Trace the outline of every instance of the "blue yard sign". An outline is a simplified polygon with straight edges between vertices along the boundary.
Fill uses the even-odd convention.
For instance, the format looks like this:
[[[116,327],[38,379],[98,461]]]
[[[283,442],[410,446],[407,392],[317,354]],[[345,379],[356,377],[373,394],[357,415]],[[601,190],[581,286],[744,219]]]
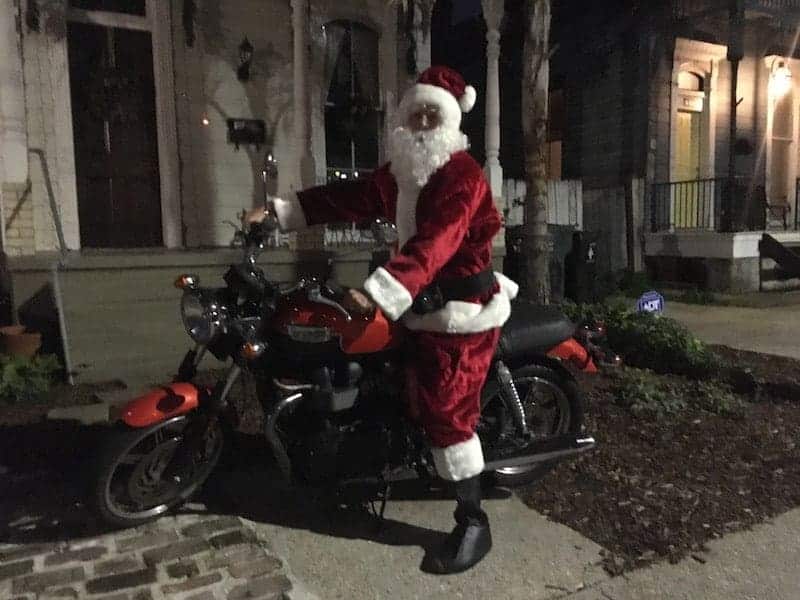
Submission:
[[[637,312],[650,312],[661,313],[664,309],[664,297],[659,293],[654,291],[650,291],[643,294],[639,299],[637,303]]]

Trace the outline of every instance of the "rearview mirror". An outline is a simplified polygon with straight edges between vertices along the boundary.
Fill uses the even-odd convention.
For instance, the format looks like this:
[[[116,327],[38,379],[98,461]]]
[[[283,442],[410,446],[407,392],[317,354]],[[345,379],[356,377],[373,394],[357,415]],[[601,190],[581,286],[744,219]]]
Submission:
[[[394,244],[398,241],[398,233],[395,224],[387,220],[378,218],[374,220],[371,226],[371,232],[376,242],[387,247]]]

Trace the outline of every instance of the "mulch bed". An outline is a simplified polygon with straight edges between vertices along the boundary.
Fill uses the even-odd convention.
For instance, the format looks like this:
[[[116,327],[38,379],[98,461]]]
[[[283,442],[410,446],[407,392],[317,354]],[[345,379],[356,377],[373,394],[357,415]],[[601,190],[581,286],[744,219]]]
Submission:
[[[95,392],[115,390],[124,388],[123,383],[112,381],[112,382],[93,384],[82,384],[71,386],[65,383],[60,383],[53,386],[47,394],[38,401],[27,403],[10,403],[0,400],[0,427],[13,427],[44,421],[49,410],[59,407],[66,407],[96,403]]]
[[[768,395],[763,388],[747,406],[743,417],[726,417],[691,409],[662,421],[634,416],[614,402],[610,376],[581,376],[581,384],[587,395],[586,426],[599,442],[596,450],[574,461],[561,464],[540,483],[520,492],[525,501],[533,508],[582,533],[605,548],[603,565],[613,576],[664,558],[674,562],[688,555],[703,563],[704,544],[729,532],[743,529],[800,505],[800,396],[797,385],[800,380],[800,361],[722,348],[715,348],[726,361],[751,371],[757,382],[779,372],[787,392],[794,389],[794,394]]]

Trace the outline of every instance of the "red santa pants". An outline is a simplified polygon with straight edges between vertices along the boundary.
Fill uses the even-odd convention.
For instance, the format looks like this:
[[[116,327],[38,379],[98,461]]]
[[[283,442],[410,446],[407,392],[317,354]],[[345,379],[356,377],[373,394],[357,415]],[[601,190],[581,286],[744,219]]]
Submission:
[[[483,471],[483,457],[475,429],[479,420],[481,391],[485,382],[500,335],[500,328],[473,334],[454,334],[427,332],[412,332],[409,336],[408,390],[411,414],[421,425],[431,441],[437,470],[442,478],[454,481],[468,478]]]

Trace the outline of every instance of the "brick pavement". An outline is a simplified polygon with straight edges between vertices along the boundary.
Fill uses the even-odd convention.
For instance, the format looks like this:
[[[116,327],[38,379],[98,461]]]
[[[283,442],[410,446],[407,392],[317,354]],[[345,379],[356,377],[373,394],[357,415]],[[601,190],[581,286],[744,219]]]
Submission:
[[[14,544],[0,544],[0,598],[18,600],[66,600],[80,598],[96,600],[202,600],[291,599],[292,584],[285,563],[276,556],[252,523],[238,517],[201,514],[184,514],[163,518],[151,524],[113,533],[61,542]]]

